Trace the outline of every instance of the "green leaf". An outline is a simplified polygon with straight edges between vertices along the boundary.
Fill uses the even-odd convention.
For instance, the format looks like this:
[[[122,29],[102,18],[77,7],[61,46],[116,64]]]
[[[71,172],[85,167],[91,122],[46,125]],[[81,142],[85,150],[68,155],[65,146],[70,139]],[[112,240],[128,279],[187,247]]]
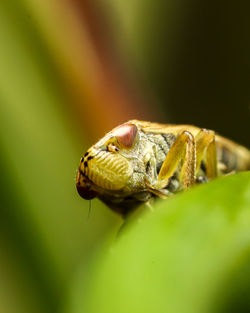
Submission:
[[[156,203],[154,211],[138,214],[130,218],[123,230],[112,247],[104,247],[95,258],[95,262],[89,268],[85,268],[84,273],[79,279],[73,292],[69,312],[103,313],[104,312],[115,313],[188,312],[247,312],[250,308],[249,298],[250,282],[250,173],[242,173],[221,178],[183,193],[169,200]],[[92,279],[86,279],[86,272]]]

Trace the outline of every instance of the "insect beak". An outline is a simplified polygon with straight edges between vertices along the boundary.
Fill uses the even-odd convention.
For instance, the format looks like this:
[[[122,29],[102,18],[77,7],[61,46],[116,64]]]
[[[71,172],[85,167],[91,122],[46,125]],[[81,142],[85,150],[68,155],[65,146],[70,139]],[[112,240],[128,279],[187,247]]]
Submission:
[[[99,194],[94,190],[90,188],[92,187],[86,186],[82,186],[77,184],[76,186],[77,188],[78,194],[83,198],[87,200],[90,200],[96,197]]]
[[[87,182],[81,174],[80,171],[78,171],[76,185],[77,190],[79,195],[83,198],[87,200],[90,200],[94,198],[98,195],[98,192],[94,190],[90,184],[90,183]]]

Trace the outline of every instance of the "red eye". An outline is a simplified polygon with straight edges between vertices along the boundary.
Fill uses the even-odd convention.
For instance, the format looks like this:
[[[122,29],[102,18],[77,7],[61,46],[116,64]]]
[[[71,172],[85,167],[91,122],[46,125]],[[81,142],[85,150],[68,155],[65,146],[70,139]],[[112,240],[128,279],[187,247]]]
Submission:
[[[113,134],[117,139],[119,143],[127,148],[131,148],[134,144],[135,139],[137,134],[137,127],[133,124],[124,124],[117,128],[113,133]]]

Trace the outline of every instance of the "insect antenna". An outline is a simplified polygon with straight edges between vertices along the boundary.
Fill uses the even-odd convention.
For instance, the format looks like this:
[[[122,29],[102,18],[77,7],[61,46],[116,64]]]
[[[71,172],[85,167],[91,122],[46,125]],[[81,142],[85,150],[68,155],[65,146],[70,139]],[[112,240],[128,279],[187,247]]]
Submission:
[[[90,218],[91,208],[91,200],[89,200],[89,205],[88,216],[88,220]]]

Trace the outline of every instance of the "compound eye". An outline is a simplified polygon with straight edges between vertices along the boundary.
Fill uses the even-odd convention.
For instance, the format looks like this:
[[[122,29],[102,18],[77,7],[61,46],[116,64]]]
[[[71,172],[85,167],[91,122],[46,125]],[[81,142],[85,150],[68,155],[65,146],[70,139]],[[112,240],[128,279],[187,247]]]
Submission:
[[[138,130],[135,124],[126,124],[122,125],[113,131],[113,135],[121,145],[127,148],[131,148],[134,145],[136,137]]]

